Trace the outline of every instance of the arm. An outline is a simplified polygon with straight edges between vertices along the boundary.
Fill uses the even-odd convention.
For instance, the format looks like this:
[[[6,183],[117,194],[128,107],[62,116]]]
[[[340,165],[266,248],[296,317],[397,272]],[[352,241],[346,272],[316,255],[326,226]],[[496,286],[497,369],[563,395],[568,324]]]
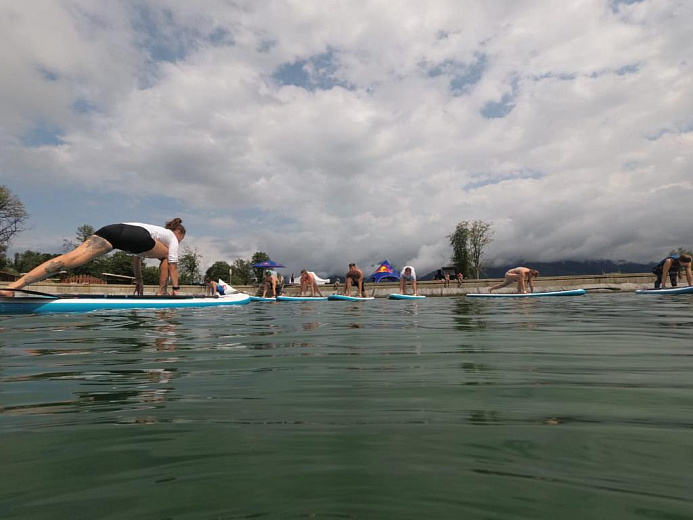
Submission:
[[[142,261],[141,257],[133,256],[133,268],[135,279],[135,294],[143,295],[143,288],[142,265]]]
[[[533,284],[534,278],[530,273],[529,278],[529,282],[530,292],[533,293],[534,291],[534,286]]]
[[[686,278],[689,286],[692,286],[693,284],[693,277],[691,269],[691,265],[689,262],[686,267]]]
[[[525,275],[522,275],[519,279],[518,283],[519,287],[519,293],[526,293],[526,284]]]

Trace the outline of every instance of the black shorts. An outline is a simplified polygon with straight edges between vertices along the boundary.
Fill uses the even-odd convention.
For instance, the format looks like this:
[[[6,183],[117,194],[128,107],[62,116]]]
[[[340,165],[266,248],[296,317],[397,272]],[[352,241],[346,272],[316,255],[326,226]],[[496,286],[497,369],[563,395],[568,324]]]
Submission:
[[[115,248],[133,254],[140,254],[151,250],[155,247],[156,243],[147,230],[142,227],[124,224],[113,224],[102,227],[94,233],[94,234],[108,241]]]

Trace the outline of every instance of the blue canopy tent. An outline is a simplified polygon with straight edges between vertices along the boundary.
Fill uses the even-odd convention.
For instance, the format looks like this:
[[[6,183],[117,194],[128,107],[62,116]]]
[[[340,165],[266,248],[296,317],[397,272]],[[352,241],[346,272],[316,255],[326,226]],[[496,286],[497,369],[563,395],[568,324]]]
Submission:
[[[269,269],[284,268],[285,266],[271,260],[267,260],[259,263],[253,264],[250,267],[264,269]]]
[[[384,260],[376,270],[368,279],[377,283],[383,281],[395,281],[395,282],[400,280],[400,275],[387,260]]]

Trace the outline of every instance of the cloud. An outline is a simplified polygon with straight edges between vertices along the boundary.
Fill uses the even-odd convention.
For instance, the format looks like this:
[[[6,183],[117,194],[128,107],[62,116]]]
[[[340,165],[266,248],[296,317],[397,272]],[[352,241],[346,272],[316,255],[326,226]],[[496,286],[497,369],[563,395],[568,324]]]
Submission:
[[[495,223],[489,257],[498,261],[606,258],[650,260],[679,245],[690,247],[691,236],[679,210],[689,200],[693,119],[691,56],[693,49],[686,22],[693,14],[693,6],[677,1],[608,2],[595,0],[550,6],[538,1],[484,4],[449,1],[425,9],[413,1],[394,6],[369,2],[340,4],[292,2],[243,3],[209,2],[194,8],[187,2],[104,4],[78,1],[12,4],[3,8],[0,23],[4,69],[0,83],[0,181],[21,196],[37,184],[56,194],[77,189],[113,200],[85,215],[96,226],[103,214],[115,214],[120,200],[141,201],[140,219],[160,222],[163,209],[184,213],[190,239],[209,262],[265,251],[294,270],[306,267],[322,274],[340,273],[348,261],[371,266],[386,258],[397,265],[413,262],[422,273],[448,262],[447,237],[460,220],[484,219]],[[50,223],[65,236],[72,236],[73,221]]]

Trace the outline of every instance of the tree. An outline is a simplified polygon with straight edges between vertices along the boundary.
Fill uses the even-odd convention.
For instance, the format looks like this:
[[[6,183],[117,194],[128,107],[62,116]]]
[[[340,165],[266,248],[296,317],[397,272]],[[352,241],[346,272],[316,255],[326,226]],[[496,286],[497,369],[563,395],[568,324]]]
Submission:
[[[205,274],[205,278],[209,278],[215,281],[219,279],[230,280],[229,273],[231,266],[227,262],[223,261],[217,261],[209,268],[207,270]]]
[[[266,253],[257,251],[259,252],[254,253],[251,259],[251,265],[254,264],[260,263],[271,259]],[[253,268],[253,272],[257,281],[262,280],[263,276],[263,269],[259,268]]]
[[[470,260],[473,273],[475,278],[479,279],[484,269],[483,254],[485,249],[492,241],[492,223],[486,222],[480,220],[476,220],[471,223],[469,231],[469,243],[471,256]]]
[[[197,249],[184,246],[178,262],[179,278],[179,283],[184,284],[193,284],[201,281],[200,267],[202,258]]]
[[[27,250],[22,253],[15,253],[14,258],[13,266],[16,271],[20,273],[26,273],[45,262],[59,255],[43,253]]]
[[[451,260],[457,271],[462,273],[467,278],[475,277],[479,278],[483,270],[483,253],[487,245],[491,243],[492,230],[491,230],[492,224],[479,220],[473,221],[463,221],[457,224],[455,231],[447,237],[450,241],[453,250],[453,254]]]
[[[95,230],[92,226],[87,224],[83,224],[77,228],[76,237],[76,242],[68,239],[63,239],[63,251],[67,252],[71,251],[83,243],[89,237],[94,234]]]
[[[685,249],[684,247],[679,247],[679,248],[675,250],[671,250],[668,255],[672,255],[677,254],[677,255],[686,254],[692,256],[693,256],[693,252],[689,249]]]
[[[0,185],[0,255],[4,256],[7,246],[15,234],[23,230],[23,225],[28,217],[28,215],[22,202],[4,185]]]
[[[251,283],[252,275],[251,261],[240,259],[235,259],[232,265],[232,274],[230,282],[233,285],[247,285]]]

